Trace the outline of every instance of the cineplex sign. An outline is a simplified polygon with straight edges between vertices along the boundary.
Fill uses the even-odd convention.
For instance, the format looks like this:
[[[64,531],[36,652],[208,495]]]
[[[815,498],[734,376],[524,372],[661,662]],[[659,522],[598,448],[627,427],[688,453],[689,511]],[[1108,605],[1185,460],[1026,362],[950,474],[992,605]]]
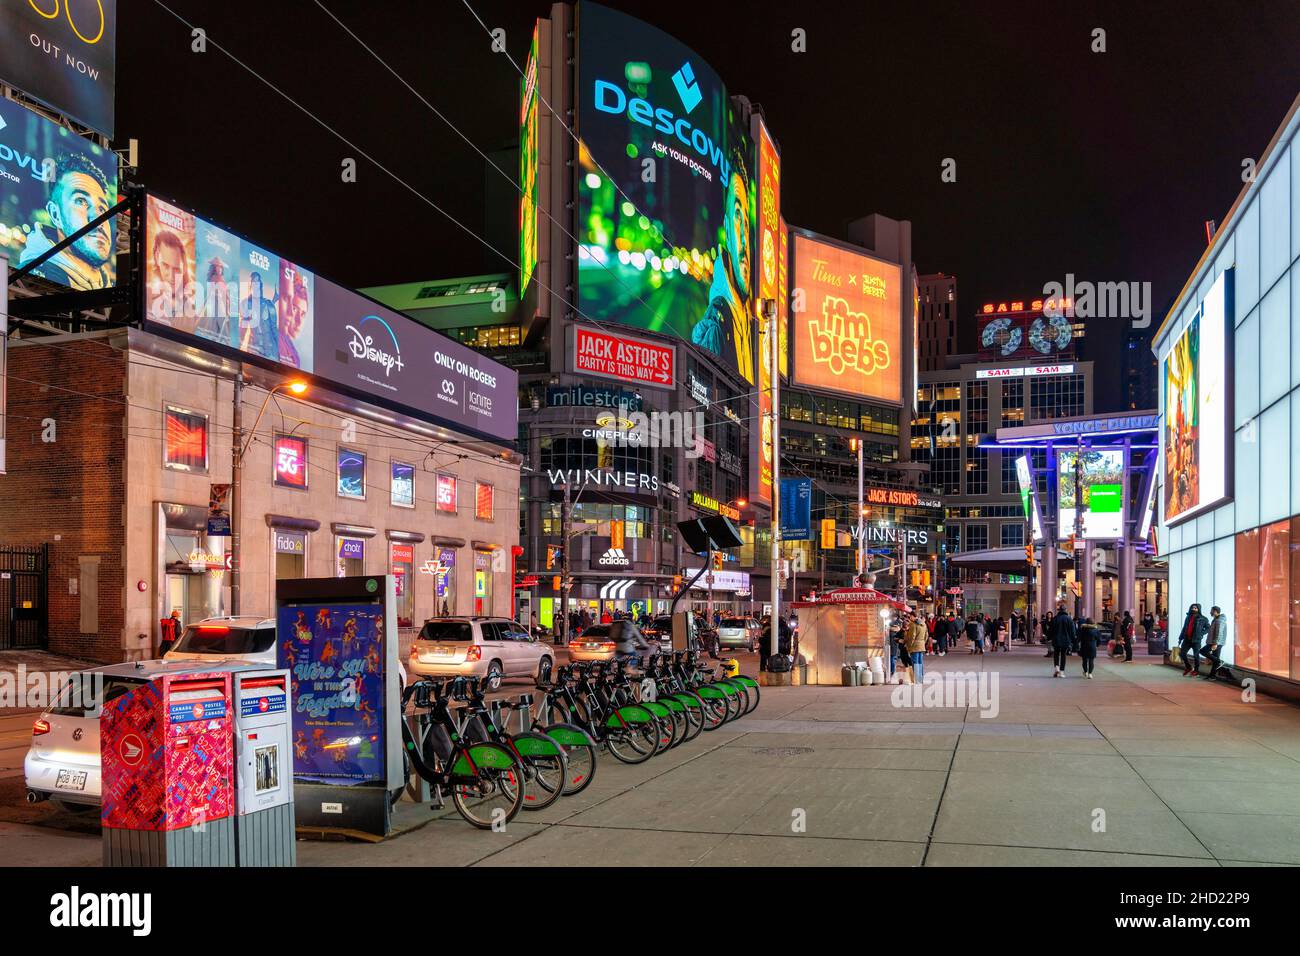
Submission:
[[[630,336],[616,335],[597,329],[575,325],[572,334],[573,371],[647,386],[673,389],[675,380],[675,348],[671,345]]]

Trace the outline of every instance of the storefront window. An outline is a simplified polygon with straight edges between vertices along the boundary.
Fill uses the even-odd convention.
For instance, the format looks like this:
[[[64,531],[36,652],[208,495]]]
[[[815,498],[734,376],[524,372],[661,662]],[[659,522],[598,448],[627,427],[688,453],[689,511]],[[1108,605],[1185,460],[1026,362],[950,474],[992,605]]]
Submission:
[[[205,538],[200,533],[169,528],[166,534],[164,561],[166,576],[165,616],[176,610],[180,610],[182,626],[226,613],[226,544],[228,538],[217,537]]]
[[[306,576],[305,547],[306,535],[301,533],[288,532],[273,529],[275,553],[276,580],[302,578]]]
[[[336,572],[338,577],[364,576],[364,561],[365,543],[364,539],[339,536],[336,540],[337,551]]]
[[[406,463],[395,461],[391,463],[391,504],[398,507],[415,508],[414,478],[415,472],[414,466]]]
[[[164,466],[169,469],[190,472],[206,472],[208,465],[208,419],[206,415],[168,405],[165,410],[164,433]]]
[[[475,597],[474,602],[475,614],[491,614],[493,606],[493,588],[492,553],[476,551],[474,557],[474,581]]]
[[[365,476],[366,456],[362,453],[339,446],[337,457],[337,496],[365,500]]]
[[[1300,599],[1300,555],[1293,551],[1293,540],[1300,536],[1300,518],[1293,518],[1238,534],[1235,543],[1236,584],[1234,661],[1242,667],[1282,677],[1296,677],[1300,672],[1295,662],[1300,651],[1300,631],[1291,610]]]
[[[412,627],[414,612],[414,594],[411,587],[414,563],[414,544],[391,543],[390,548],[390,568],[395,580],[399,627]]]
[[[436,612],[441,615],[455,615],[457,606],[456,595],[456,551],[451,548],[439,548],[437,552],[437,566],[435,576],[435,604]]]

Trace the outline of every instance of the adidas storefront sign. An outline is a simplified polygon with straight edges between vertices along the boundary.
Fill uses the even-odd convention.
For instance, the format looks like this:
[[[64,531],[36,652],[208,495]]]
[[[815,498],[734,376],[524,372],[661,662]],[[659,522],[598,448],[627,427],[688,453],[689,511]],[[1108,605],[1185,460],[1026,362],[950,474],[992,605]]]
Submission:
[[[623,549],[611,547],[602,554],[593,558],[593,567],[600,569],[625,569],[631,566],[632,562]]]

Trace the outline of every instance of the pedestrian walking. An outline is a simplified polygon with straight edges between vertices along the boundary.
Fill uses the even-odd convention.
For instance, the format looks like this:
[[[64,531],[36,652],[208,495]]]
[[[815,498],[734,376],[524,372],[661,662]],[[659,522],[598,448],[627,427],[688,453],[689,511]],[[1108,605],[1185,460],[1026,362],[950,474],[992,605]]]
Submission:
[[[1135,627],[1134,620],[1130,611],[1126,610],[1120,625],[1121,639],[1123,643],[1124,655],[1124,663],[1131,663],[1133,659],[1133,647]]]
[[[1149,609],[1141,620],[1144,631],[1144,636],[1146,641],[1151,642],[1156,623],[1155,617]]]
[[[1198,602],[1190,605],[1185,621],[1180,631],[1180,652],[1184,665],[1183,676],[1198,675],[1200,647],[1209,630],[1209,621],[1202,613],[1201,606]]]
[[[1203,679],[1213,681],[1222,666],[1222,654],[1229,641],[1228,620],[1217,605],[1211,609],[1211,620],[1207,635],[1206,645],[1204,649],[1205,657],[1210,661],[1209,672]]]
[[[1054,677],[1064,677],[1067,659],[1071,649],[1078,640],[1077,632],[1074,622],[1066,611],[1064,604],[1061,604],[1051,626],[1051,640],[1053,651]]]
[[[1094,624],[1091,618],[1085,618],[1083,625],[1078,629],[1079,643],[1079,654],[1081,659],[1083,675],[1087,679],[1092,679],[1100,633],[1100,629]]]
[[[979,615],[974,615],[968,620],[966,628],[966,635],[970,643],[970,654],[984,654],[984,625]]]

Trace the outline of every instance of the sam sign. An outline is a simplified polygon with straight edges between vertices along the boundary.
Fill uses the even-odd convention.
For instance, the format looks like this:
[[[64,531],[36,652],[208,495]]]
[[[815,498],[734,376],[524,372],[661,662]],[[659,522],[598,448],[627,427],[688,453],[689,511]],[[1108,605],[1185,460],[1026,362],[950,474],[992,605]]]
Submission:
[[[598,330],[581,326],[574,326],[574,371],[652,387],[673,389],[675,377],[675,350],[673,346],[633,337],[612,335]]]

